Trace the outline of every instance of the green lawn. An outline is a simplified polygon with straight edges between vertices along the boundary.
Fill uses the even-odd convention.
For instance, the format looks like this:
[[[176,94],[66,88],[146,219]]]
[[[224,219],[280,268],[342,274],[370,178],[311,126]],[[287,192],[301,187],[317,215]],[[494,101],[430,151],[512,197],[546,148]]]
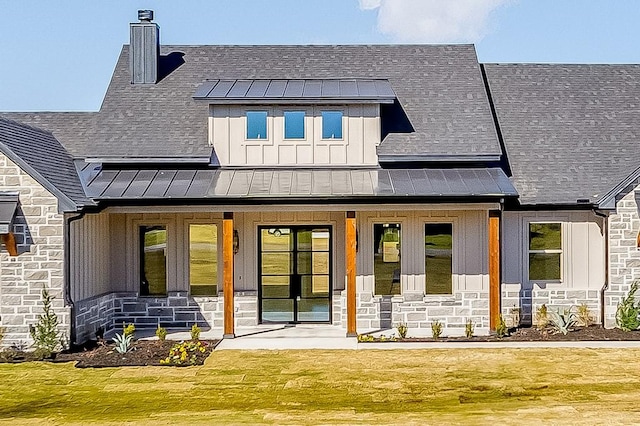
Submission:
[[[175,368],[166,367],[77,369],[68,364],[29,363],[0,365],[0,424],[88,424],[92,423],[131,424],[335,424],[626,424],[638,422],[640,412],[640,363],[633,361],[640,356],[640,349],[608,350],[573,349],[444,349],[394,351],[215,351],[203,367]]]

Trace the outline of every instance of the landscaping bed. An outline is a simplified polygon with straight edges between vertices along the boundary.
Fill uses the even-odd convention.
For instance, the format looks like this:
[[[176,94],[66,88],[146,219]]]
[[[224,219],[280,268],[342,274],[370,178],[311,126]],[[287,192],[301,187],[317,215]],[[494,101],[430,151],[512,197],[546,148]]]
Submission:
[[[535,327],[524,327],[512,330],[509,334],[502,337],[493,334],[488,336],[458,337],[446,337],[442,336],[436,339],[429,337],[411,337],[409,329],[407,337],[401,339],[395,334],[391,336],[379,337],[368,337],[368,335],[360,335],[358,341],[362,343],[403,342],[510,342],[559,341],[640,341],[640,330],[628,331],[624,331],[618,328],[606,329],[599,325],[594,325],[587,327],[576,327],[566,334],[564,334],[546,329],[541,330]]]
[[[174,362],[162,363],[161,361],[166,360],[172,347],[180,342],[165,340],[138,340],[133,343],[131,348],[128,352],[123,354],[116,351],[114,344],[104,342],[99,344],[95,341],[91,341],[82,346],[75,346],[71,349],[55,354],[53,358],[43,359],[38,356],[36,352],[20,350],[7,350],[0,352],[0,362],[11,362],[15,363],[41,360],[53,362],[76,362],[76,367],[82,368],[91,367],[105,367],[162,365],[179,366],[202,365],[218,342],[214,340],[202,340],[198,349],[193,351],[187,350],[188,356],[179,364]],[[201,346],[205,351],[198,350]]]

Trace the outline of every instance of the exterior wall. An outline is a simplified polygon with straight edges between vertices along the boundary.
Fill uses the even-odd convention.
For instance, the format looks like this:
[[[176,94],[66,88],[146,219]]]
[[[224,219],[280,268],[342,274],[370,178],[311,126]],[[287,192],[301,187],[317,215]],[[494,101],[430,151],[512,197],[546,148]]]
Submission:
[[[503,212],[502,245],[502,312],[506,320],[510,318],[513,308],[520,308],[521,323],[531,324],[536,310],[543,304],[554,310],[563,310],[586,303],[591,311],[594,321],[600,321],[600,291],[605,281],[605,244],[602,219],[589,211],[533,211],[529,212]],[[557,282],[533,282],[528,279],[528,231],[530,222],[560,222],[562,226],[561,280]]]
[[[209,133],[209,143],[214,146],[221,166],[262,166],[285,165],[291,166],[366,165],[377,165],[376,147],[381,142],[379,105],[306,106],[225,106],[210,106]],[[321,136],[322,123],[320,113],[327,110],[343,110],[343,139],[323,140]],[[245,112],[249,111],[268,111],[267,126],[267,140],[247,140]],[[284,110],[305,111],[305,139],[284,139],[284,121],[283,114]]]
[[[397,212],[363,212],[357,214],[359,241],[360,248],[357,255],[357,303],[358,309],[357,326],[359,331],[364,331],[389,328],[403,322],[411,329],[430,332],[432,322],[437,320],[443,324],[443,335],[464,335],[465,322],[469,319],[474,322],[476,334],[486,334],[489,330],[488,226],[488,210],[409,210]],[[452,295],[425,295],[424,226],[428,223],[451,223],[453,227]],[[375,223],[401,223],[401,246],[401,295],[391,296],[374,295],[375,281],[373,273],[373,227]]]
[[[628,293],[632,283],[640,278],[640,251],[637,240],[640,229],[640,217],[638,207],[637,193],[638,187],[624,190],[625,196],[616,202],[616,211],[609,216],[609,287],[605,292],[605,326],[610,327],[615,326],[615,316],[618,303]]]
[[[18,191],[20,201],[14,223],[13,230],[17,243],[19,255],[12,258],[4,249],[0,255],[0,326],[4,328],[6,333],[2,346],[19,345],[30,345],[32,341],[29,335],[29,325],[36,323],[38,316],[42,311],[41,291],[45,286],[54,297],[53,306],[60,324],[59,330],[68,338],[70,334],[70,309],[65,306],[63,294],[64,280],[63,276],[64,264],[63,244],[64,222],[63,215],[58,212],[57,199],[41,185],[22,170],[4,155],[0,155],[0,191]]]

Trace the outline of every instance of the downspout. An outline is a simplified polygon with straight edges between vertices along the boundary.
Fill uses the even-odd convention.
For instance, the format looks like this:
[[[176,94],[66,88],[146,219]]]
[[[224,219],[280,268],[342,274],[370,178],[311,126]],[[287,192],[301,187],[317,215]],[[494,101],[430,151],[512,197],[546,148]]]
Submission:
[[[67,218],[64,222],[64,273],[64,299],[65,303],[70,309],[70,344],[74,344],[76,340],[75,307],[71,293],[71,278],[70,274],[71,270],[71,223],[81,219],[85,216],[85,212],[81,211],[78,215]]]
[[[594,210],[595,215],[603,218],[603,230],[605,242],[605,276],[603,285],[600,291],[600,310],[601,324],[604,329],[605,325],[605,292],[609,286],[609,243],[608,220],[608,215],[600,213]]]

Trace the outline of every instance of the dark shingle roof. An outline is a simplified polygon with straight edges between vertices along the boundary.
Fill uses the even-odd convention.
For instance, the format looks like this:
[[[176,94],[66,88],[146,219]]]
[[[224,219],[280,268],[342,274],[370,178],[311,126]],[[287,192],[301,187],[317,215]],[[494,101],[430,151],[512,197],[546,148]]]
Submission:
[[[84,156],[111,157],[208,157],[212,150],[207,144],[207,105],[191,99],[197,87],[207,79],[303,79],[350,78],[388,79],[415,130],[412,134],[389,134],[379,147],[379,153],[388,155],[401,154],[468,155],[501,154],[474,48],[470,45],[436,46],[417,45],[407,46],[163,46],[160,74],[165,76],[155,85],[130,85],[128,46],[124,45],[89,143],[85,148]]]
[[[527,204],[575,203],[579,199],[588,199],[595,203],[639,166],[640,150],[640,65],[577,65],[494,64],[485,66],[487,76],[515,185],[520,195],[520,203]]]
[[[60,209],[66,211],[74,211],[80,206],[94,204],[85,196],[72,159],[62,146],[50,132],[0,117],[0,150],[32,177],[58,198]]]

